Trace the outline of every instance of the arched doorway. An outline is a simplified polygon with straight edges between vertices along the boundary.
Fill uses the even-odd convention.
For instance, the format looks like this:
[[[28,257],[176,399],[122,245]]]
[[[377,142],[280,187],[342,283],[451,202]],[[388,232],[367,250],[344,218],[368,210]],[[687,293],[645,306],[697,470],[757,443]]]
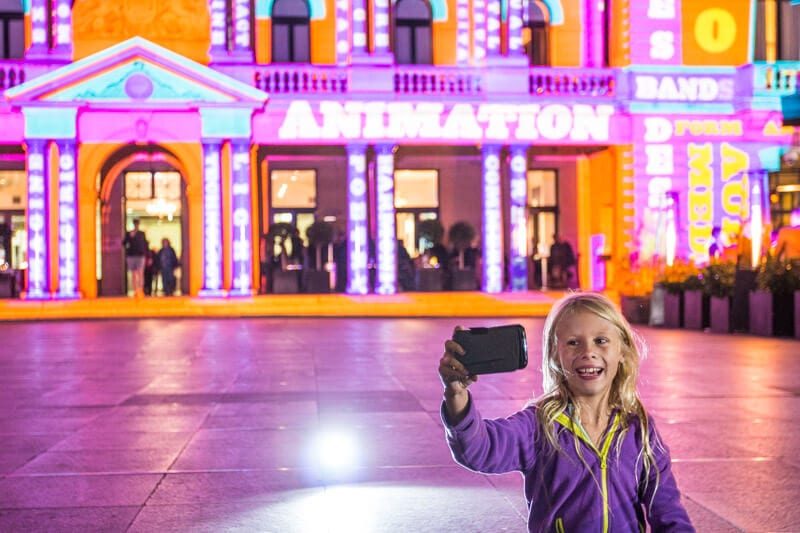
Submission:
[[[134,219],[140,220],[140,228],[146,234],[150,250],[161,250],[163,239],[168,239],[180,259],[181,267],[175,271],[178,278],[177,294],[189,294],[188,267],[189,263],[188,214],[187,210],[185,173],[182,164],[171,152],[157,145],[137,145],[122,148],[113,154],[102,168],[99,177],[100,199],[97,216],[98,247],[97,258],[98,296],[122,296],[132,294],[122,241],[126,231],[132,228]],[[153,295],[161,295],[163,287],[157,274],[151,286]]]

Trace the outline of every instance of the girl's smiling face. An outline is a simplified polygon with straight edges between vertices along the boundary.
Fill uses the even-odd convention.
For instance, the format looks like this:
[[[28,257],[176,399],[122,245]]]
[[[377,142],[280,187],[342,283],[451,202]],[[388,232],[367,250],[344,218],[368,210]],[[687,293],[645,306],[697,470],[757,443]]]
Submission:
[[[619,332],[613,324],[592,312],[581,310],[566,313],[559,321],[555,330],[557,358],[567,380],[567,386],[576,398],[593,399],[607,399],[620,364],[623,360],[622,345]]]

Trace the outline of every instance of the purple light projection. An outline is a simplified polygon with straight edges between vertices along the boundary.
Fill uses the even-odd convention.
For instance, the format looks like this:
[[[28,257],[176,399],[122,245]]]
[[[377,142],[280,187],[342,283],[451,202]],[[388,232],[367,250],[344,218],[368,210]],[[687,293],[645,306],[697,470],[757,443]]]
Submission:
[[[28,288],[26,297],[30,299],[50,299],[48,260],[48,241],[49,237],[48,200],[47,141],[40,139],[27,139],[28,200],[27,213],[28,247]]]
[[[483,185],[483,218],[481,243],[483,247],[483,268],[482,277],[483,291],[491,293],[503,292],[503,235],[501,189],[500,168],[500,145],[484,145],[482,149],[483,169],[482,181]]]
[[[47,0],[31,0],[30,4],[31,34],[31,46],[28,52],[28,56],[46,55],[48,51]]]
[[[59,239],[58,252],[58,298],[70,299],[79,297],[77,290],[78,279],[77,206],[77,188],[75,164],[76,160],[76,145],[74,140],[58,140],[57,144],[59,153],[58,210],[58,231]]]
[[[243,139],[231,140],[232,156],[232,244],[233,248],[232,283],[232,289],[229,294],[243,296],[252,294],[252,229],[250,173],[250,149],[249,140]]]
[[[369,292],[368,275],[368,250],[367,233],[368,215],[366,169],[366,145],[353,144],[346,146],[348,157],[348,280],[347,293],[364,295]]]
[[[470,32],[470,13],[469,0],[457,0],[456,9],[456,25],[457,41],[456,56],[457,64],[463,66],[469,64]]]
[[[524,291],[528,289],[528,259],[527,246],[528,242],[527,225],[527,147],[516,145],[510,147],[510,229],[511,233],[510,252],[510,279],[512,291]]]
[[[486,17],[486,0],[473,0],[473,21],[474,25],[473,36],[473,60],[475,65],[482,65],[486,58],[486,42],[487,38]]]
[[[630,20],[637,22],[630,27],[630,55],[632,64],[667,65],[680,65],[682,60],[680,53],[681,47],[681,19],[680,0],[644,0],[629,3]],[[591,0],[587,0],[587,4],[592,4]]]
[[[55,18],[54,22],[55,26],[54,39],[55,46],[53,52],[57,56],[69,59],[72,51],[72,22],[71,18],[73,0],[58,0],[56,5],[54,14]]]
[[[219,296],[224,294],[222,287],[222,211],[221,182],[220,143],[216,141],[203,141],[203,148],[204,157],[203,206],[204,240],[204,286],[200,292],[200,296]]]
[[[487,0],[486,13],[486,33],[487,31],[486,41],[487,55],[491,57],[495,57],[500,55],[500,46],[501,42],[500,35],[501,4],[500,0]]]
[[[349,36],[350,4],[349,0],[335,0],[336,20],[336,63],[340,65],[346,64],[350,47]]]
[[[376,191],[377,219],[377,285],[376,292],[380,294],[394,294],[397,290],[397,244],[394,202],[394,145],[377,145],[376,149],[377,185]]]
[[[352,51],[354,55],[363,55],[367,53],[367,12],[365,0],[352,0]]]
[[[385,55],[389,53],[389,0],[374,0],[374,51],[376,55]]]
[[[209,5],[211,32],[210,33],[210,53],[212,61],[224,58],[227,54],[226,21],[226,0],[209,0]]]
[[[518,55],[524,52],[522,42],[523,10],[523,0],[509,0],[508,11],[508,55],[513,56]]]
[[[246,58],[251,58],[252,54],[251,43],[251,17],[250,0],[234,0],[233,10],[234,20],[234,54]]]

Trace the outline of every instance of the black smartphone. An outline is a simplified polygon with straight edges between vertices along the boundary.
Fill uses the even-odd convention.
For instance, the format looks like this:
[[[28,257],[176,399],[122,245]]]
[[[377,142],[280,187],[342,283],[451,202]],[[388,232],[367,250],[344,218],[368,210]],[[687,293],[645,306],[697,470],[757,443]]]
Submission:
[[[472,375],[515,371],[527,367],[527,345],[525,329],[519,324],[493,327],[477,327],[456,331],[453,336],[453,340],[459,344],[465,352],[464,356],[456,356]]]

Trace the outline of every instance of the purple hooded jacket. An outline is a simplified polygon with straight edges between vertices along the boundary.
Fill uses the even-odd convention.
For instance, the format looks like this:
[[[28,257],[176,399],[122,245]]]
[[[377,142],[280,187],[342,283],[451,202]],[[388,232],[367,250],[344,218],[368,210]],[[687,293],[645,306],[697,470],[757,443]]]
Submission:
[[[630,426],[617,455],[617,436],[620,430],[621,416],[617,413],[612,418],[599,451],[580,428],[562,413],[556,424],[557,439],[563,451],[557,453],[536,424],[536,407],[527,407],[504,419],[482,419],[470,396],[465,418],[455,426],[449,425],[443,403],[441,411],[449,447],[456,462],[473,471],[492,474],[520,471],[525,477],[525,495],[529,509],[528,528],[529,532],[630,532],[645,531],[645,516],[652,532],[695,532],[680,499],[680,494],[671,471],[669,453],[658,436],[652,418],[649,424],[654,453],[660,475],[657,487],[655,467],[651,469],[650,478],[646,484],[639,456],[642,442],[641,426],[637,417],[629,417]],[[583,462],[576,452],[572,427],[579,435]]]

